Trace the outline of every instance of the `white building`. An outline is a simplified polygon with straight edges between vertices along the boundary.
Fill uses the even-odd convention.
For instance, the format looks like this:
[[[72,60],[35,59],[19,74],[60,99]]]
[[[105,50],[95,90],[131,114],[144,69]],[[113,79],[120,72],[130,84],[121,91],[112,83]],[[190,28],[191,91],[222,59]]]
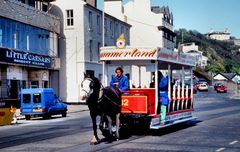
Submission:
[[[54,5],[51,10],[53,13],[61,18],[61,25],[60,50],[61,63],[60,78],[60,95],[62,99],[68,102],[75,103],[80,102],[79,95],[81,87],[81,83],[84,77],[83,73],[87,71],[93,74],[101,80],[102,74],[102,65],[99,61],[99,48],[102,47],[102,11],[98,10],[93,6],[95,3],[91,5],[87,3],[82,0],[58,0],[53,3]],[[130,42],[129,37],[130,25],[118,19],[107,14],[105,14],[105,24],[104,28],[105,34],[105,46],[111,46],[115,45],[117,39],[121,33],[124,33],[127,46]]]
[[[211,32],[207,33],[207,37],[211,39],[223,41],[228,40],[230,40],[230,34],[226,28],[224,32],[220,32],[211,30],[209,31]]]
[[[123,5],[122,0],[111,0],[109,1],[105,1],[105,12],[114,16],[117,18],[122,20],[132,25],[130,32],[131,38],[130,36],[131,46],[154,46],[163,47],[169,49],[174,49],[175,42],[175,38],[176,34],[173,31],[173,16],[168,7],[157,7],[159,6],[151,7],[151,0],[131,0],[127,2],[127,3]]]
[[[131,47],[160,47],[169,49],[173,50],[175,45],[175,38],[176,34],[173,31],[173,16],[168,7],[151,7],[151,0],[130,0],[124,4],[123,4],[122,0],[109,0],[105,2],[105,12],[112,15],[121,20],[126,22],[132,26],[130,30],[130,35]],[[137,73],[146,73],[142,79],[137,77],[139,75],[130,76],[130,79],[134,81],[132,82],[135,86],[148,87],[152,79],[152,75],[151,72],[146,72],[146,67],[134,67],[125,69],[126,73],[128,73],[128,70],[133,70]]]
[[[198,45],[197,45],[194,43],[184,43],[186,44],[181,44],[178,49],[181,52],[185,53],[190,54],[196,57],[196,65],[199,66],[203,67],[207,66],[207,64],[208,58],[205,56],[204,56],[202,51],[199,51],[199,49]]]

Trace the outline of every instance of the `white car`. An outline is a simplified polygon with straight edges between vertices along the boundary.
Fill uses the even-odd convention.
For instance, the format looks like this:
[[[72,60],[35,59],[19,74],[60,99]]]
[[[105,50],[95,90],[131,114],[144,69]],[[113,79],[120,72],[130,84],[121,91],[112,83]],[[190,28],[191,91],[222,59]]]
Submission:
[[[198,89],[200,91],[208,91],[208,85],[204,83],[200,83],[202,84],[199,84]]]

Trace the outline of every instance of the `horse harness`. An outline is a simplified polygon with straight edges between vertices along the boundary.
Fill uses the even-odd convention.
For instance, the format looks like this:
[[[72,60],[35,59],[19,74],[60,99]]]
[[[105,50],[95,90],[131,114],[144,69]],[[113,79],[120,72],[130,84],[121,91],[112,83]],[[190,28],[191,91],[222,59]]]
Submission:
[[[101,82],[99,82],[101,86],[101,91],[100,89],[99,94],[98,103],[102,102],[102,101],[104,97],[111,102],[116,105],[120,107],[122,106],[116,103],[112,100],[105,94],[103,92],[105,87],[103,86]],[[93,88],[95,84],[95,83],[92,78],[84,78],[90,81],[90,89],[94,89]],[[84,88],[83,90],[83,82],[81,83],[82,91],[84,91],[87,95],[87,99],[91,94],[91,92],[87,92]],[[116,91],[115,89],[111,88],[110,88],[113,93],[119,98],[120,98],[120,97]],[[101,96],[99,95],[102,94]]]

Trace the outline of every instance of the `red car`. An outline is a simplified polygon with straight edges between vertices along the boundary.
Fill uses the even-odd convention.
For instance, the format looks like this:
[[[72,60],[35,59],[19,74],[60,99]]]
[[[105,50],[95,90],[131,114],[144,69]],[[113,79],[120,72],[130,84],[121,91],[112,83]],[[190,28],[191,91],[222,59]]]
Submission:
[[[222,92],[222,93],[226,93],[227,91],[227,87],[224,85],[218,85],[220,86],[216,86],[215,91],[216,89],[217,93]]]

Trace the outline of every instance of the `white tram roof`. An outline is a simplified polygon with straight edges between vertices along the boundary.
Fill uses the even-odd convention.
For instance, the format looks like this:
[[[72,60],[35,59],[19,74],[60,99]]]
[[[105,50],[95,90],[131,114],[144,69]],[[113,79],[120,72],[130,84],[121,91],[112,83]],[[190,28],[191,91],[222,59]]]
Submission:
[[[159,63],[159,68],[167,68],[168,63],[169,65],[170,63],[173,68],[183,67],[181,66],[191,67],[196,65],[196,59],[195,57],[188,54],[176,52],[165,48],[155,47],[136,47],[126,46],[126,48],[121,49],[114,46],[110,46],[106,47],[101,47],[100,50],[100,61],[108,62],[112,64],[131,65],[147,65],[154,62],[158,61]]]

